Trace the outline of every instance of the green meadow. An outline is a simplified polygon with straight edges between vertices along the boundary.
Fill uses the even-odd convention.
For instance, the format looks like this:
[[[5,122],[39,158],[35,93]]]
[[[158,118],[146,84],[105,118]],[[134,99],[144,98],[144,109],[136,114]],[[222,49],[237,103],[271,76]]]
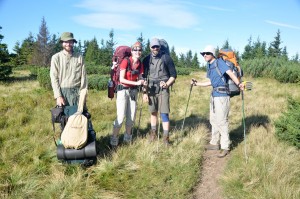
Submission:
[[[128,198],[168,198],[179,199],[192,198],[194,188],[200,180],[202,160],[207,137],[210,133],[209,118],[209,102],[210,88],[193,87],[189,102],[190,82],[191,78],[205,79],[205,72],[195,72],[185,76],[179,76],[172,89],[171,96],[171,146],[167,148],[163,145],[162,140],[149,144],[146,136],[149,129],[149,123],[150,115],[146,105],[138,98],[138,109],[134,132],[134,139],[131,145],[121,145],[114,151],[109,148],[109,136],[112,130],[112,123],[116,116],[115,100],[108,99],[106,91],[89,90],[87,101],[88,109],[92,116],[91,120],[97,135],[97,163],[90,167],[84,168],[77,164],[64,164],[58,161],[56,155],[56,147],[52,137],[59,138],[59,132],[53,132],[51,120],[50,109],[55,106],[52,91],[42,88],[36,80],[30,77],[30,73],[24,70],[14,71],[14,81],[0,84],[0,198]],[[253,89],[244,93],[245,128],[246,138],[243,131],[242,114],[243,102],[240,96],[232,98],[230,116],[230,133],[233,148],[223,174],[220,181],[224,194],[224,198],[240,199],[251,198],[295,199],[300,197],[300,153],[298,149],[283,142],[278,141],[275,135],[275,122],[287,108],[287,97],[300,98],[300,85],[288,83],[284,84],[272,79],[244,77],[253,83]],[[181,127],[187,109],[184,128]],[[141,126],[137,132],[139,118]]]

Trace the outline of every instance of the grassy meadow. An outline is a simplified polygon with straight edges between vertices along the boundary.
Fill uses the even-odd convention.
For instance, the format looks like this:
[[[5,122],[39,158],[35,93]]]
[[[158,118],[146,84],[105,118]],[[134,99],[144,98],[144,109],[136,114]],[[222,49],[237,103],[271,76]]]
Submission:
[[[189,76],[179,76],[171,91],[171,138],[172,146],[167,148],[161,142],[149,143],[146,137],[149,127],[149,120],[150,116],[146,105],[139,102],[137,116],[136,127],[141,113],[139,134],[134,129],[134,142],[130,145],[122,145],[115,151],[111,151],[108,145],[113,121],[116,116],[115,99],[111,100],[107,97],[107,91],[89,90],[87,104],[97,136],[97,146],[98,152],[97,163],[93,166],[84,169],[78,165],[68,165],[58,162],[56,156],[56,147],[53,140],[53,135],[57,138],[60,133],[52,130],[50,110],[55,104],[52,92],[40,88],[36,80],[29,77],[29,71],[14,71],[15,82],[0,83],[0,145],[1,149],[0,164],[0,198],[174,198],[183,199],[192,197],[193,187],[200,181],[202,157],[207,136],[210,132],[208,118],[210,89],[194,87],[191,94],[185,121],[184,129],[181,128],[187,105],[190,88],[190,78],[205,79],[205,72],[196,72]],[[300,152],[293,147],[277,141],[274,135],[274,122],[286,108],[288,95],[299,98],[300,92],[299,84],[281,84],[274,80],[266,79],[248,79],[253,83],[253,91],[245,91],[246,137],[246,143],[243,137],[242,112],[242,102],[240,97],[234,97],[231,102],[230,123],[231,135],[233,148],[230,159],[220,182],[224,191],[224,198],[300,198]]]

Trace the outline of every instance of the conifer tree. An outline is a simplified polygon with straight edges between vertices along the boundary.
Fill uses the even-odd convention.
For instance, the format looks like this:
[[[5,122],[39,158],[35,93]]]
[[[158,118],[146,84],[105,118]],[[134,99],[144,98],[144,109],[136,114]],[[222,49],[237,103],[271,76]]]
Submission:
[[[10,60],[9,53],[7,48],[7,44],[2,43],[2,39],[5,37],[1,34],[0,35],[0,80],[6,79],[12,72],[12,68],[9,64]],[[2,28],[0,25],[0,32]]]
[[[280,30],[278,30],[276,36],[274,37],[274,41],[270,43],[270,45],[268,49],[268,56],[271,57],[277,57],[281,55],[281,51],[280,44],[282,43],[280,35]]]
[[[50,61],[51,57],[53,54],[53,50],[51,45],[50,40],[51,37],[46,24],[45,18],[43,16],[41,23],[40,29],[39,30],[39,34],[37,35],[37,39],[35,43],[33,56],[32,60],[32,64],[39,66],[44,66],[44,67],[48,66],[49,68],[50,64]]]

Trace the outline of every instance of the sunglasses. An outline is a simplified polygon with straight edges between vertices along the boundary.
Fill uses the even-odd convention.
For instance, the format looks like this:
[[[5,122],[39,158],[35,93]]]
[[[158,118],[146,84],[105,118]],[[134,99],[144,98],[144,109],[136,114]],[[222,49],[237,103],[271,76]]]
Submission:
[[[155,45],[150,48],[154,49],[157,48],[157,49],[161,47],[157,45]]]
[[[135,51],[136,53],[136,51],[141,52],[143,51],[140,49],[134,49],[131,51]]]
[[[210,52],[204,52],[202,53],[203,57],[205,55],[212,55],[212,53]]]

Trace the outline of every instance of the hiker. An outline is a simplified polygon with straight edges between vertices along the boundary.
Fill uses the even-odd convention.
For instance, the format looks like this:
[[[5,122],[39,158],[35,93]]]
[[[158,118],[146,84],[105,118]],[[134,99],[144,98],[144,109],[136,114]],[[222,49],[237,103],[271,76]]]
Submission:
[[[153,38],[150,43],[150,48],[151,52],[148,56],[144,58],[143,62],[145,69],[144,78],[148,79],[147,80],[147,85],[144,91],[143,100],[149,104],[149,110],[151,114],[150,118],[151,128],[149,136],[151,142],[156,139],[156,131],[157,129],[158,111],[162,120],[163,132],[163,141],[165,145],[169,146],[169,138],[170,120],[169,122],[170,105],[169,101],[170,97],[170,92],[169,88],[174,82],[177,76],[177,74],[174,63],[172,59],[167,53],[161,52],[160,48],[161,48],[160,44],[159,39]]]
[[[144,70],[143,65],[140,59],[142,52],[142,46],[140,42],[135,42],[131,47],[131,55],[129,59],[125,59],[121,62],[120,67],[120,80],[119,78],[120,83],[117,87],[117,97],[116,101],[117,113],[117,117],[113,124],[113,131],[110,139],[110,143],[112,147],[117,147],[119,140],[118,136],[125,116],[126,116],[126,128],[124,135],[123,140],[125,144],[131,143],[132,139],[132,135],[131,131],[134,123],[137,105],[138,86],[143,85],[144,81],[142,75]],[[127,70],[129,60],[130,64],[130,70]]]
[[[50,75],[51,79],[52,88],[54,93],[54,97],[58,106],[73,106],[78,105],[80,90],[87,89],[87,77],[83,57],[79,54],[73,52],[74,43],[78,43],[74,38],[73,33],[69,32],[63,32],[60,38],[61,43],[63,48],[63,50],[53,55],[51,59]]]
[[[204,49],[200,54],[204,57],[204,59],[207,63],[207,75],[208,81],[200,82],[196,82],[198,80],[192,79],[191,83],[194,86],[199,86],[204,87],[211,86],[213,87],[210,100],[210,123],[212,127],[211,132],[211,139],[209,144],[205,148],[208,150],[219,150],[221,144],[221,150],[217,157],[223,158],[229,153],[230,149],[229,126],[228,118],[230,106],[230,97],[225,91],[225,83],[222,79],[222,77],[227,78],[231,78],[238,87],[242,90],[245,90],[243,85],[234,74],[232,71],[221,58],[216,59],[216,49],[211,45],[207,45]],[[218,73],[216,69],[217,65],[220,71],[222,76],[221,77]]]

